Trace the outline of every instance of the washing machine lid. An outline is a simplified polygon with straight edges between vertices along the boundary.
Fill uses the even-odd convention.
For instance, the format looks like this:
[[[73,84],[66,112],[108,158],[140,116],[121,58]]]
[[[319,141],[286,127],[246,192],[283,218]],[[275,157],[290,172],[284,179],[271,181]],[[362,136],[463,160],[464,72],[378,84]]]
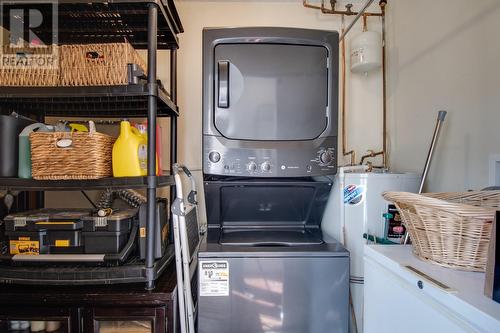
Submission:
[[[325,241],[320,244],[313,244],[297,243],[292,246],[280,246],[277,244],[266,243],[254,244],[245,243],[238,240],[240,244],[235,243],[229,244],[233,240],[241,236],[235,233],[227,238],[227,235],[223,236],[221,228],[209,228],[201,243],[198,254],[198,258],[226,258],[267,257],[271,258],[302,257],[349,257],[349,253],[337,240],[330,238],[326,235],[321,238]],[[246,240],[255,239],[255,236],[262,237],[258,234],[246,234]],[[322,232],[317,229],[318,235]],[[234,236],[234,239],[230,238]]]
[[[321,230],[316,228],[277,229],[262,229],[258,230],[252,229],[235,229],[231,228],[222,230],[219,240],[219,243],[224,245],[261,246],[292,246],[315,245],[322,244],[323,242]]]

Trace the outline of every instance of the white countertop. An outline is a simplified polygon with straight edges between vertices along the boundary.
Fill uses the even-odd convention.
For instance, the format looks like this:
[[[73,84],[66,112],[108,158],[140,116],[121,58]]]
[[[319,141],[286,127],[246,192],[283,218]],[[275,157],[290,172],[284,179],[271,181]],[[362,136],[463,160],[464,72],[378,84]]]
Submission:
[[[411,266],[452,289],[451,291],[445,291],[439,288],[426,288],[425,292],[432,297],[438,302],[478,325],[482,327],[495,328],[500,332],[500,304],[485,296],[483,291],[484,287],[485,274],[477,272],[467,272],[446,268],[421,260],[412,253],[411,245],[365,245],[365,257],[369,258],[401,276],[412,279],[421,277],[403,266]]]

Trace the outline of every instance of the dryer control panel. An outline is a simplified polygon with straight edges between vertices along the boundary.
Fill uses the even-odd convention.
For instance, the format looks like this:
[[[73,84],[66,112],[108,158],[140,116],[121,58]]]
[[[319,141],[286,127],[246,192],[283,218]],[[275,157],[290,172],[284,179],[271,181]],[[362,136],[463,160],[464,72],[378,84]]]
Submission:
[[[325,138],[320,140],[318,147],[304,147],[296,143],[281,142],[273,143],[271,147],[256,149],[254,142],[251,148],[246,148],[244,142],[228,140],[222,137],[204,136],[204,143],[203,170],[205,174],[247,177],[303,177],[335,174],[337,167],[337,154],[336,137]]]

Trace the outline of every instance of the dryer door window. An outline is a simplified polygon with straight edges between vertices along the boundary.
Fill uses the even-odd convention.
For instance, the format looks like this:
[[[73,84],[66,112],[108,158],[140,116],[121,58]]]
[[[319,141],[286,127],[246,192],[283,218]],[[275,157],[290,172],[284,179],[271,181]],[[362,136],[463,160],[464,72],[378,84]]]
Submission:
[[[214,80],[214,122],[219,132],[229,139],[277,141],[286,140],[312,140],[321,135],[327,127],[328,71],[327,67],[328,53],[326,48],[319,46],[276,44],[247,44],[220,44],[215,47]]]

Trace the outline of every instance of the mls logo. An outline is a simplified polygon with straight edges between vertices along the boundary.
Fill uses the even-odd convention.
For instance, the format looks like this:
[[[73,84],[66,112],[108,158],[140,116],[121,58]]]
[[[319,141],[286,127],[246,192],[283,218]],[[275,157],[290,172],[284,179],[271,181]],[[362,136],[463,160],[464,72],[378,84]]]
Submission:
[[[1,27],[0,40],[1,47],[0,52],[0,69],[20,69],[24,68],[37,69],[52,69],[58,66],[58,50],[57,46],[58,26],[57,0],[0,0],[0,23]]]

